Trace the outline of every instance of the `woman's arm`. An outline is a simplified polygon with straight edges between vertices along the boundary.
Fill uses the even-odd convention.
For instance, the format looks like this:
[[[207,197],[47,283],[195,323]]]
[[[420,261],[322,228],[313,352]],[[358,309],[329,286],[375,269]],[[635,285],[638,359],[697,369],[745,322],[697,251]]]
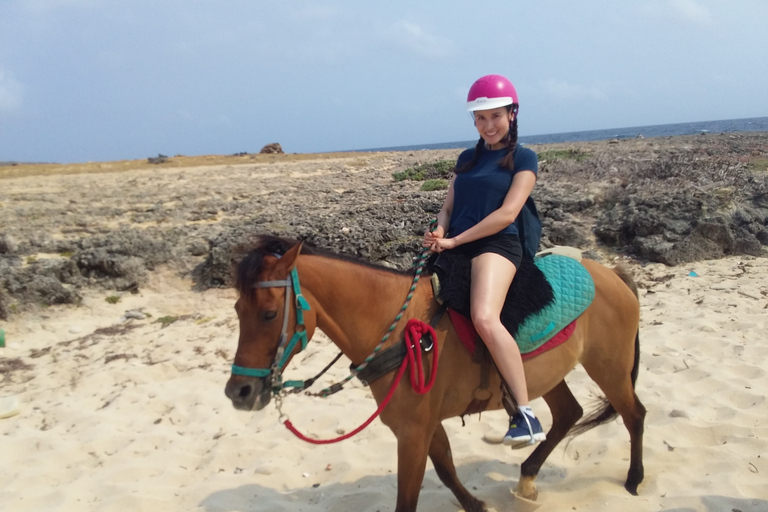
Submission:
[[[434,231],[427,230],[424,235],[423,246],[426,247],[432,247],[435,243],[437,239],[443,239],[448,230],[454,201],[454,186],[455,174],[450,183],[447,194],[441,209],[437,217],[437,225]]]
[[[443,237],[448,230],[454,202],[454,186],[455,174],[450,182],[447,194],[440,212],[437,217],[437,229],[442,229],[442,235]]]
[[[451,249],[457,246],[483,238],[497,233],[514,222],[532,191],[536,181],[536,174],[529,170],[516,172],[509,190],[506,195],[501,207],[491,213],[476,225],[453,238],[441,240],[439,244],[439,250]]]

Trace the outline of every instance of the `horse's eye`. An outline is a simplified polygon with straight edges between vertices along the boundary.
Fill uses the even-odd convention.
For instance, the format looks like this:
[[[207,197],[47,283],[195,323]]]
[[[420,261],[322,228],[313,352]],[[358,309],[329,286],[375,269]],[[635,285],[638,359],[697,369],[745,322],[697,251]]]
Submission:
[[[263,320],[266,321],[270,321],[275,319],[277,315],[277,311],[265,311],[262,316]]]

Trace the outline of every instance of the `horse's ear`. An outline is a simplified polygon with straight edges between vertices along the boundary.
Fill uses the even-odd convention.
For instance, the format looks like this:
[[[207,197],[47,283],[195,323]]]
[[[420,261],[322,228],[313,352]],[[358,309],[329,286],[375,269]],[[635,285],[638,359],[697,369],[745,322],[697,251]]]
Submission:
[[[299,242],[285,253],[280,258],[277,263],[277,268],[287,273],[294,267],[296,259],[300,253],[303,243]]]

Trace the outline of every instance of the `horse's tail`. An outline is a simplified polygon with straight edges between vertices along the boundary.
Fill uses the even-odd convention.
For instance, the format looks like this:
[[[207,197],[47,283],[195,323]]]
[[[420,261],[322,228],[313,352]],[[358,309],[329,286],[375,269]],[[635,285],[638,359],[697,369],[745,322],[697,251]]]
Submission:
[[[611,421],[617,417],[618,413],[606,398],[603,397],[598,400],[601,402],[592,413],[576,424],[569,432],[569,436],[576,436],[604,423]],[[631,372],[631,381],[634,390],[639,372],[640,352],[639,327],[635,337],[634,348],[634,357],[633,366]],[[636,283],[627,270],[622,267],[616,267],[612,269],[624,283],[628,286],[635,296],[639,299],[638,289]]]

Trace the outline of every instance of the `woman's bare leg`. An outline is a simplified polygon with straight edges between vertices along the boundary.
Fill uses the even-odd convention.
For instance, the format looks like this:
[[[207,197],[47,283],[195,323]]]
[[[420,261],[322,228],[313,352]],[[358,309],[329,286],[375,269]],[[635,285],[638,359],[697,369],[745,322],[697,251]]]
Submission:
[[[524,406],[529,404],[527,388],[521,355],[515,340],[501,322],[500,315],[510,285],[516,273],[516,266],[506,258],[496,253],[483,253],[472,259],[471,280],[471,317],[476,329],[488,348],[501,375],[510,388],[518,405]]]

